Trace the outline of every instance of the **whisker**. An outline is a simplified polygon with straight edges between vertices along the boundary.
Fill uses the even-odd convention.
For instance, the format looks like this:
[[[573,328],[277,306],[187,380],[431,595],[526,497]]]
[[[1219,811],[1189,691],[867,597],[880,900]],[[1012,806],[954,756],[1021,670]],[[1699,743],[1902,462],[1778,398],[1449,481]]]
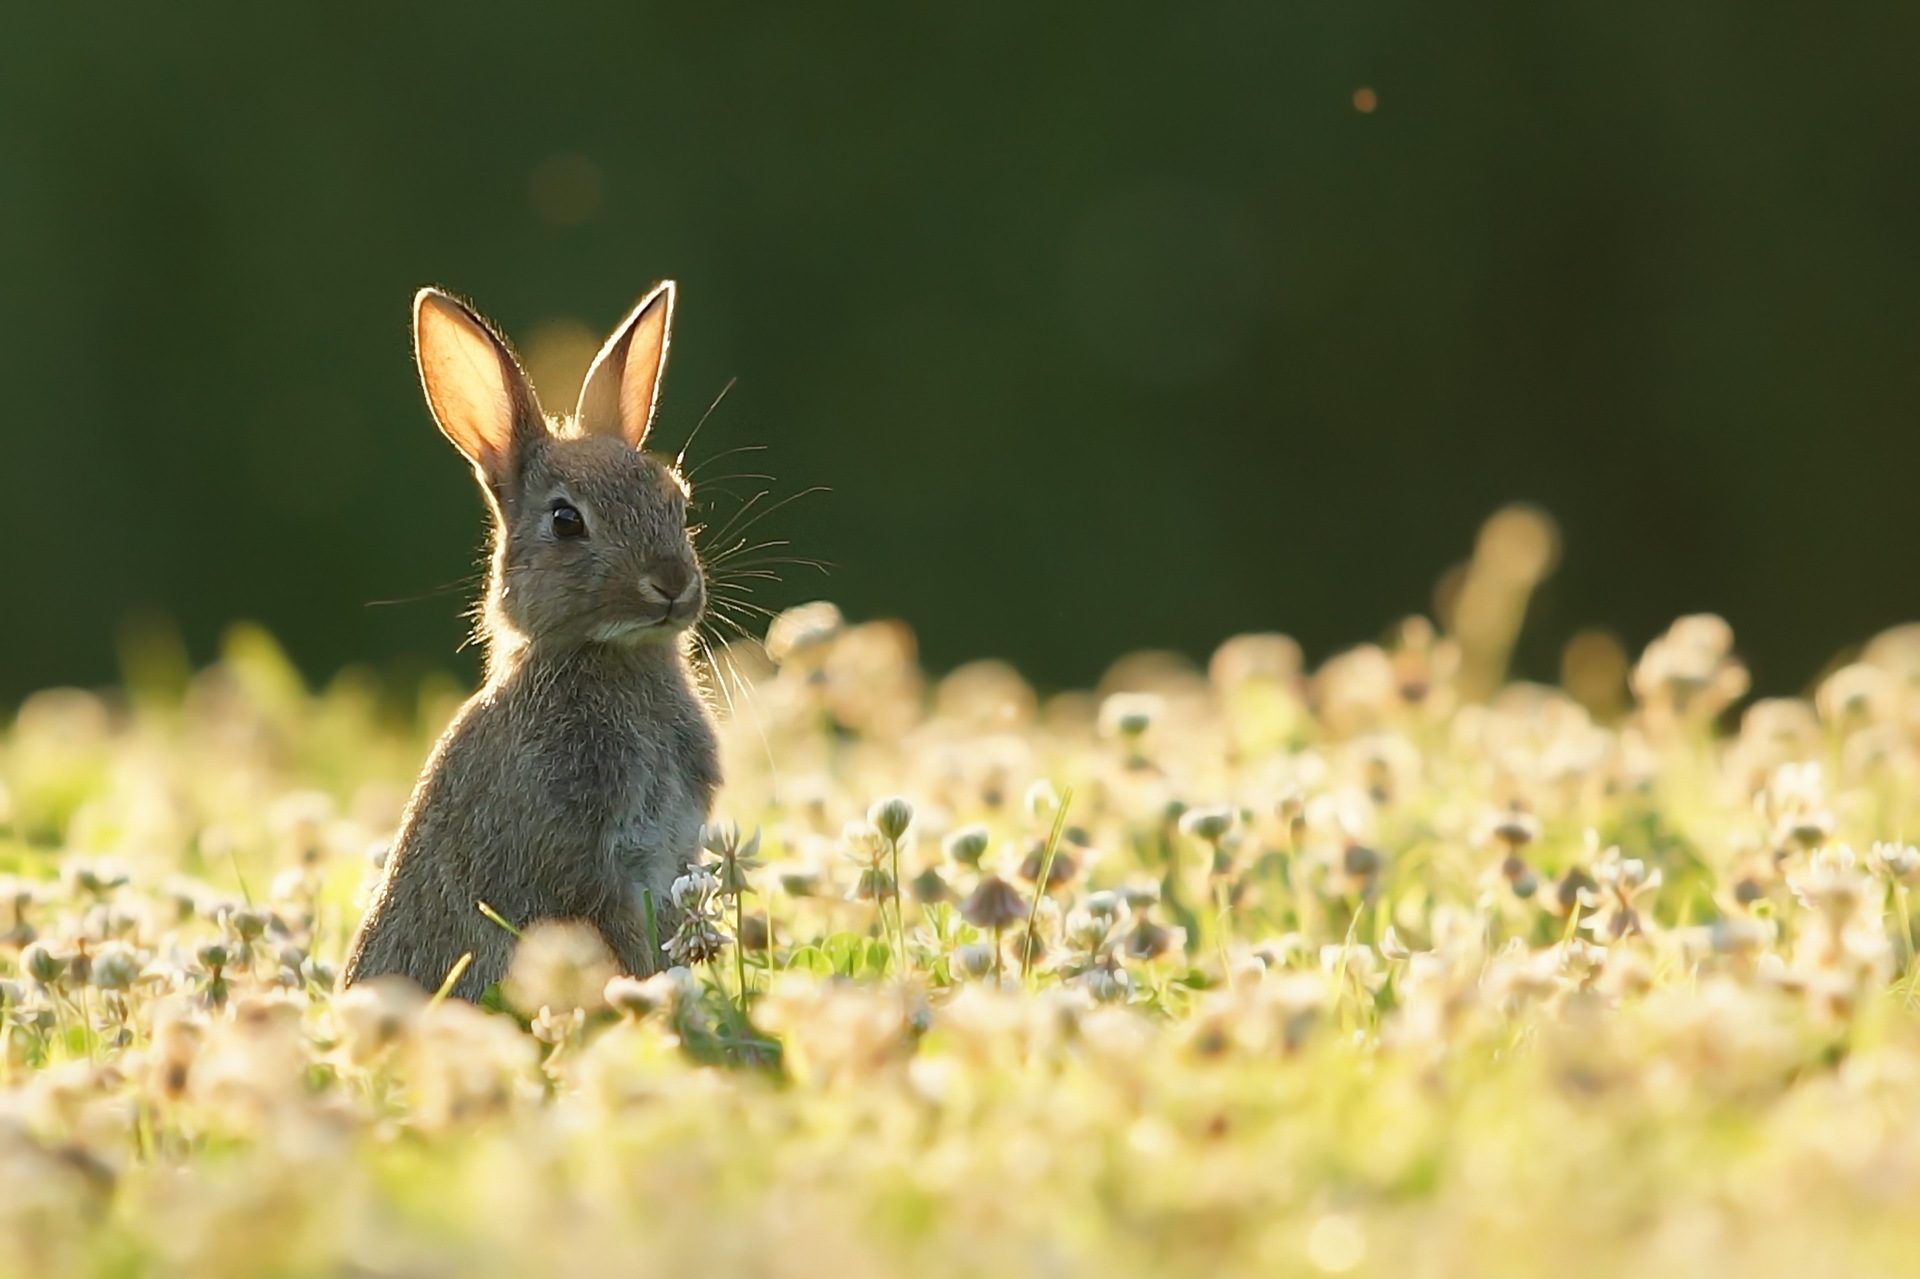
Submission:
[[[775,481],[778,477],[763,473],[739,472],[702,480],[700,486],[701,491],[712,489],[719,484],[738,479],[750,479],[771,482]]]
[[[755,602],[743,599],[737,596],[725,595],[727,596],[709,596],[709,604],[720,609],[730,611],[737,610],[769,617],[775,616],[777,612]]]
[[[707,636],[695,630],[695,640],[703,654],[709,671],[721,695],[726,700],[729,719],[734,715],[734,708],[731,695],[719,673],[719,664],[712,645]]]
[[[713,536],[716,541],[723,541],[734,534],[734,526],[763,498],[767,497],[771,490],[761,490],[745,501],[721,527],[720,531]]]
[[[687,451],[707,421],[738,382],[737,378],[730,378],[700,419],[685,441],[675,458],[674,469],[679,471]]]
[[[485,580],[484,573],[475,573],[454,581],[443,584],[417,595],[364,601],[362,606],[367,608],[393,606],[423,602],[477,586]]]
[[[709,668],[719,682],[722,695],[727,701],[729,718],[738,719],[738,711],[733,695],[736,690],[752,718],[756,733],[760,740],[767,765],[769,782],[778,787],[778,767],[767,733],[765,723],[759,712],[753,688],[741,674],[729,651],[727,663],[723,664],[704,634],[699,640],[707,655]],[[758,639],[741,631],[745,639],[758,645]],[[729,673],[732,677],[732,690],[728,686]]]
[[[776,551],[785,545],[794,545],[783,538],[771,538],[766,542],[757,542],[747,546],[747,538],[743,537],[716,555],[711,563],[725,563],[737,555],[752,555],[757,551]]]
[[[734,477],[722,477],[722,481],[705,481],[698,491],[703,495],[710,493],[716,493],[740,502],[751,500],[743,497],[739,491],[725,485],[724,480],[736,478],[767,479],[772,477],[743,475]],[[690,506],[696,509],[708,509],[714,504],[701,497],[691,502]]]
[[[722,611],[722,615],[730,614],[734,610],[742,610],[745,614],[759,615],[770,620],[778,616],[775,611],[756,603],[735,598],[721,598],[709,597],[709,602],[713,607]]]
[[[722,623],[730,627],[744,639],[756,644],[762,643],[761,637],[755,635],[750,631],[738,620],[729,615],[715,613],[708,616],[717,623]]]
[[[753,444],[754,445],[739,445],[711,456],[697,463],[690,469],[682,474],[691,483],[701,470],[724,458],[741,453],[753,451],[766,451],[769,446]]]
[[[762,519],[799,499],[813,494],[831,492],[830,486],[816,485],[790,495],[768,507],[763,508],[749,520],[735,529],[729,528],[728,533],[734,535],[744,534]],[[744,515],[747,510],[744,506],[739,514]]]
[[[765,549],[776,549],[790,544],[789,540],[779,539],[765,541],[747,546],[748,539],[743,536],[724,550],[716,553],[715,559],[723,558]],[[723,540],[717,536],[714,540]]]
[[[730,560],[722,562],[730,566],[727,572],[732,573],[742,569],[761,567],[767,565],[789,565],[809,567],[826,574],[836,565],[805,557],[786,556],[736,562]],[[709,569],[720,565],[709,563]]]

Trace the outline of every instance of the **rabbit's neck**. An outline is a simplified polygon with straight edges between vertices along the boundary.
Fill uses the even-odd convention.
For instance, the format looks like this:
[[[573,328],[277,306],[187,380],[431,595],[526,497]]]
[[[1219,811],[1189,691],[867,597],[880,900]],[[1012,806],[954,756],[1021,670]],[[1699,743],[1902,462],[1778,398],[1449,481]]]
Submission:
[[[496,637],[488,652],[488,684],[495,687],[527,679],[601,682],[611,687],[627,686],[652,691],[692,692],[695,686],[683,637],[641,645],[587,642],[537,643],[517,635]]]

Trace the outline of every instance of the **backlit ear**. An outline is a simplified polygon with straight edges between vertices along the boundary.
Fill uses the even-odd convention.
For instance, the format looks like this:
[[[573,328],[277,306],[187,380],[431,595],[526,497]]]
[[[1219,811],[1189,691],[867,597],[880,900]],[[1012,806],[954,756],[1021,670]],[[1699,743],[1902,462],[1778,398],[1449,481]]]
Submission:
[[[532,430],[545,428],[535,393],[509,348],[468,308],[445,293],[427,287],[416,293],[414,311],[415,351],[425,395],[439,428],[495,488],[507,482],[514,470],[518,449]]]
[[[652,422],[669,343],[675,284],[671,280],[658,283],[614,332],[592,364],[582,389],[577,412],[580,428],[588,433],[618,435],[636,450],[643,447]]]

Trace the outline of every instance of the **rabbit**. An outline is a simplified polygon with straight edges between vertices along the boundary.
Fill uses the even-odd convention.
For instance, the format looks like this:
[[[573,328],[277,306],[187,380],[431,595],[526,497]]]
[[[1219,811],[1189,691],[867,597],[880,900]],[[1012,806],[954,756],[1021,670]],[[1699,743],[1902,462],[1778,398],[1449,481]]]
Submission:
[[[519,930],[540,919],[582,920],[596,928],[626,972],[644,977],[662,966],[661,947],[678,923],[670,888],[693,859],[721,776],[715,728],[689,662],[690,631],[706,608],[706,580],[686,524],[691,488],[675,466],[644,452],[668,349],[675,285],[659,283],[615,330],[591,366],[572,418],[548,419],[510,346],[480,316],[444,292],[423,288],[414,300],[415,352],[425,396],[439,428],[472,464],[492,514],[491,572],[477,628],[487,650],[485,684],[461,707],[424,766],[339,979],[342,988],[387,974],[402,974],[432,992],[467,954],[473,959],[448,990],[473,1002],[506,973],[516,938],[482,912],[481,902]]]

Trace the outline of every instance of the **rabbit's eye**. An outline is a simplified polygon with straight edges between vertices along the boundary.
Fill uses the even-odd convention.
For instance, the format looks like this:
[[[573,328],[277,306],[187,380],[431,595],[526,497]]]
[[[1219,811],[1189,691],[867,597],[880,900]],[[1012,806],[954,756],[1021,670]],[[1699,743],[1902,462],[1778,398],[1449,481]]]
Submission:
[[[584,519],[576,507],[566,503],[558,503],[552,508],[551,515],[552,527],[556,536],[567,539],[580,538],[586,536],[586,525]]]

